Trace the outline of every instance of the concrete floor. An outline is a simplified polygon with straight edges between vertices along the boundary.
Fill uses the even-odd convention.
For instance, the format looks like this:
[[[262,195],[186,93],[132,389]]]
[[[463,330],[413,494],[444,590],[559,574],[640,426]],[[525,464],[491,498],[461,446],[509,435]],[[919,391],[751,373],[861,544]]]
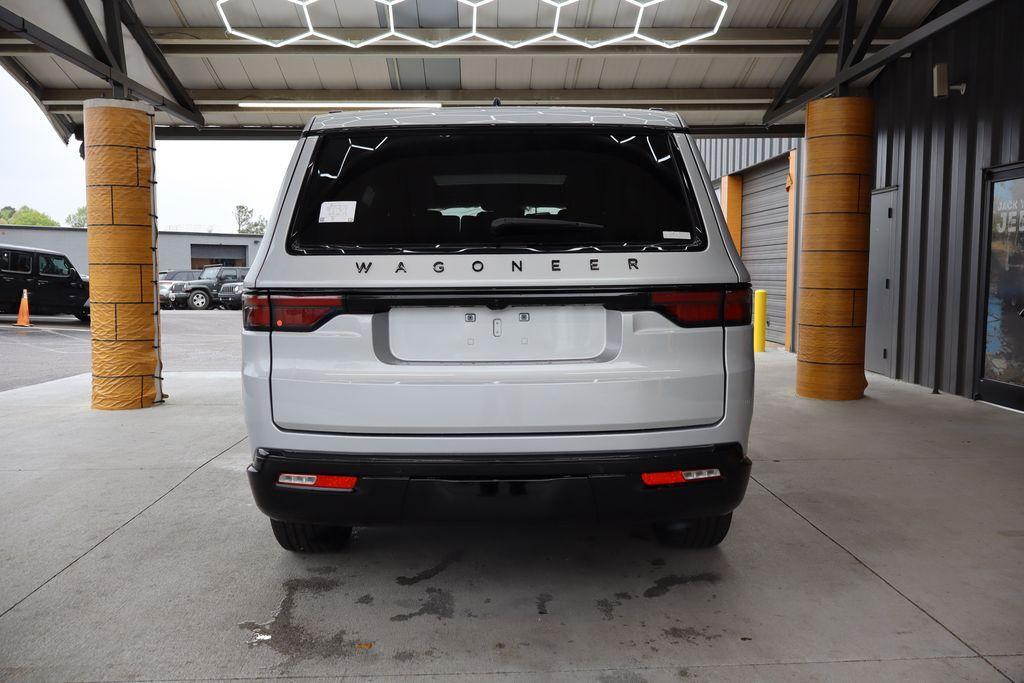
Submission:
[[[251,499],[242,471],[248,460],[236,372],[168,373],[169,404],[145,412],[89,412],[87,375],[0,392],[0,469],[5,484],[0,515],[0,680],[119,680],[430,675],[445,679],[645,681],[681,680],[1024,680],[1024,453],[1019,445],[1024,416],[875,377],[863,402],[832,404],[793,398],[793,356],[775,351],[759,358],[758,399],[751,449],[755,478],[724,545],[711,551],[685,551],[662,548],[644,530],[608,528],[477,527],[361,529],[346,554],[296,557],[279,549]]]

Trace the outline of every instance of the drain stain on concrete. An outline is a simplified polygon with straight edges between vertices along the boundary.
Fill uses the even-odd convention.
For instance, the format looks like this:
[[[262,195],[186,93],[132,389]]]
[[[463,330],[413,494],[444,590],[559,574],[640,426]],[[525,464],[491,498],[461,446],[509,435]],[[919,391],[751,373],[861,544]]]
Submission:
[[[415,584],[435,577],[454,563],[460,560],[463,554],[463,550],[456,550],[448,555],[437,565],[421,572],[410,577],[402,576],[396,578],[396,582],[400,585],[406,586]]]
[[[699,630],[692,627],[671,627],[663,631],[665,636],[676,641],[684,641],[691,645],[696,644],[699,639],[708,642],[721,638],[721,634],[709,634],[707,628]]]
[[[426,589],[427,596],[418,611],[395,615],[390,618],[391,621],[400,622],[419,616],[431,615],[441,619],[451,618],[454,613],[454,599],[450,592],[439,588],[430,587]]]
[[[286,594],[271,619],[262,623],[251,621],[239,623],[239,628],[249,633],[248,646],[253,647],[265,646],[288,658],[285,664],[311,657],[327,658],[340,656],[346,657],[372,649],[373,644],[349,638],[346,630],[342,629],[329,636],[313,634],[295,621],[295,608],[298,595],[303,593],[315,595],[326,593],[340,586],[341,582],[334,579],[308,578],[304,579],[289,579],[282,584]]]
[[[654,585],[645,590],[643,594],[646,598],[660,597],[666,594],[674,587],[691,583],[717,583],[722,577],[716,572],[703,572],[696,574],[687,576],[679,575],[668,575],[660,578],[655,581]]]
[[[542,593],[537,596],[536,601],[537,614],[544,615],[548,614],[547,606],[553,598],[553,596],[547,593]]]

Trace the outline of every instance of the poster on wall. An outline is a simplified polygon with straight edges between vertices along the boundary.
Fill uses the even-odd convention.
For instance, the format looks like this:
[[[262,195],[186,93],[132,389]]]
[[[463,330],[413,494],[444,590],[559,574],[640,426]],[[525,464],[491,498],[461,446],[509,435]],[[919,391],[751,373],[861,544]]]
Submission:
[[[989,239],[989,257],[984,354],[981,379],[1019,387],[1024,393],[1024,234],[1024,177],[1000,179],[996,176],[992,183],[991,208]]]

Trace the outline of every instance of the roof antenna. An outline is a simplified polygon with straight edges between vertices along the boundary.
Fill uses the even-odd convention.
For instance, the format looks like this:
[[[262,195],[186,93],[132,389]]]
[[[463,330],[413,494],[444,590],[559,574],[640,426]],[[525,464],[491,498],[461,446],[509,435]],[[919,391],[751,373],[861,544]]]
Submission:
[[[502,103],[500,99],[501,98],[495,97],[492,102],[492,106],[502,106]]]

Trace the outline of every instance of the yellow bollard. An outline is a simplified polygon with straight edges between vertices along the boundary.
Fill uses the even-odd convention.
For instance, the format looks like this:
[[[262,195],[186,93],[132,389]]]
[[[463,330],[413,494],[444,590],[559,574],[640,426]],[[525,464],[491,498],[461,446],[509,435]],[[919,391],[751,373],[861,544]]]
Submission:
[[[754,352],[765,352],[766,327],[766,316],[767,294],[766,290],[755,290],[754,295],[753,326],[753,340]]]

